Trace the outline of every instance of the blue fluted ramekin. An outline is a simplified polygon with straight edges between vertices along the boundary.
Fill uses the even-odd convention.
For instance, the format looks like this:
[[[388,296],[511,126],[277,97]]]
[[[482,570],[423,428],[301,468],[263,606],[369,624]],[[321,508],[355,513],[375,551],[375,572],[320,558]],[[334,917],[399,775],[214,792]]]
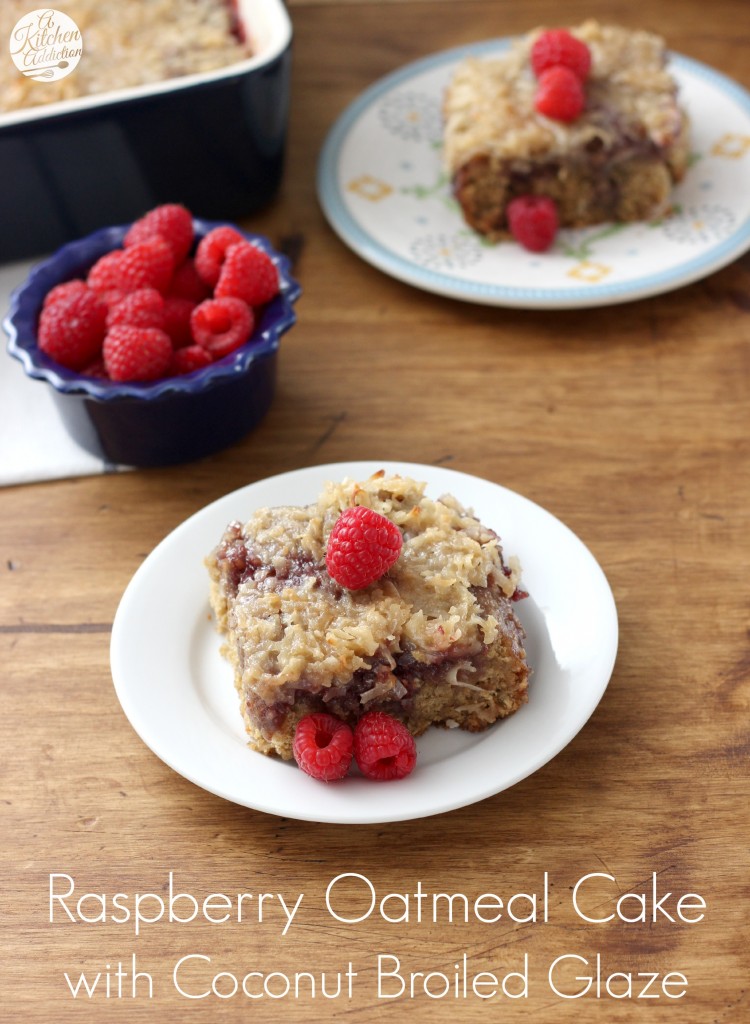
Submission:
[[[288,258],[274,251],[266,237],[235,229],[270,256],[279,272],[280,293],[261,310],[251,341],[222,359],[194,373],[147,382],[113,382],[83,375],[64,368],[45,355],[37,345],[37,324],[45,295],[56,284],[84,275],[99,257],[120,246],[129,225],[105,228],[67,245],[32,269],[26,281],[14,292],[3,325],[8,336],[8,353],[21,361],[28,376],[49,384],[64,427],[79,445],[111,463],[143,467],[176,464],[208,455],[235,443],[257,425],[269,409],[275,392],[276,366],[281,336],[297,321],[293,305],[302,291],[291,275]],[[196,240],[224,222],[194,220]]]

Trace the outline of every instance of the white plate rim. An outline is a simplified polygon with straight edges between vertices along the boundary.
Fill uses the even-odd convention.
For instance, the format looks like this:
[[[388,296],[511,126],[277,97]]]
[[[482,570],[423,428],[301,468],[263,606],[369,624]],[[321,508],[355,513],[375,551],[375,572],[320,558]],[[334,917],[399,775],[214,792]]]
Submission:
[[[300,820],[345,824],[369,824],[418,819],[476,803],[515,785],[547,764],[580,732],[602,699],[614,668],[618,643],[617,611],[612,593],[602,568],[582,541],[555,516],[529,499],[494,482],[450,468],[384,459],[316,465],[275,475],[237,489],[208,504],[178,525],[153,549],[134,574],[121,599],[113,623],[110,648],[111,671],[116,695],[133,729],[156,756],[181,776],[210,793],[251,809]],[[240,512],[249,515],[257,505],[247,502],[262,490],[272,492],[298,483],[302,502],[311,499],[325,480],[363,479],[380,469],[428,481],[428,493],[461,493],[462,485],[490,488],[494,499],[553,528],[560,545],[569,545],[596,594],[608,644],[596,653],[598,661],[595,683],[581,705],[574,708],[574,722],[553,744],[543,745],[513,772],[494,778],[490,766],[481,780],[473,776],[471,789],[448,796],[435,792],[429,801],[410,791],[417,773],[397,783],[381,784],[351,778],[329,786],[311,780],[294,766],[296,798],[281,800],[253,793],[247,783],[213,774],[174,744],[175,733],[166,734],[154,719],[151,698],[159,680],[143,681],[131,664],[134,649],[148,627],[142,607],[145,593],[165,584],[167,573],[159,574],[186,547],[199,565],[208,550],[193,550],[190,536],[209,522],[221,523],[212,541],[216,543],[224,526]],[[251,751],[243,743],[242,754],[257,771],[282,763]],[[194,596],[196,618],[204,617],[208,607],[208,576],[200,565],[205,578],[202,593]],[[363,786],[370,789],[370,804],[362,800]],[[505,722],[511,722],[524,714],[522,709]],[[221,639],[214,633],[217,652]],[[223,750],[213,750],[221,761]],[[446,736],[442,729],[429,732]]]
[[[507,49],[513,40],[510,36],[441,51],[407,64],[382,77],[361,93],[338,117],[325,139],[318,161],[317,188],[319,202],[330,225],[343,242],[364,260],[390,276],[428,292],[473,303],[527,309],[564,309],[591,308],[638,300],[679,288],[701,279],[729,264],[750,248],[750,215],[730,235],[702,254],[659,273],[617,284],[594,284],[566,289],[529,287],[523,288],[467,281],[444,272],[424,268],[388,250],[362,228],[347,209],[337,183],[337,169],[340,153],[350,131],[364,112],[385,93],[419,74],[470,56],[480,57]],[[707,65],[690,57],[671,52],[668,57],[675,67],[697,78],[712,82],[750,114],[750,93],[738,83]]]

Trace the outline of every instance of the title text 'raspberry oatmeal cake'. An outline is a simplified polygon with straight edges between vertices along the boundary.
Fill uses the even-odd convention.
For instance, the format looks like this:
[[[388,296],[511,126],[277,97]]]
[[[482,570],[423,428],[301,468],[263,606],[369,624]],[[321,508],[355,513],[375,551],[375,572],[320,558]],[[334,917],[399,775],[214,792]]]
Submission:
[[[534,48],[541,36],[554,37],[555,31],[537,29],[515,42],[510,50],[493,59],[467,59],[457,68],[444,98],[444,156],[463,215],[471,227],[493,240],[508,237],[507,205],[520,196],[543,195],[555,201],[560,226],[579,227],[609,221],[645,220],[664,211],[673,185],[684,176],[688,159],[688,117],[678,104],[676,82],[668,70],[664,39],[652,33],[602,25],[591,19],[567,33],[588,48],[590,59],[582,69],[563,51],[558,58],[572,67],[540,69],[534,66]],[[581,96],[577,113],[575,91]]]
[[[207,561],[211,582],[211,602],[218,628],[225,636],[224,652],[232,664],[251,747],[291,760],[295,725],[307,714],[324,710],[353,725],[368,711],[382,710],[401,720],[417,736],[434,723],[478,731],[517,710],[526,700],[529,670],[523,645],[524,632],[513,610],[513,601],[525,595],[519,588],[520,568],[514,559],[504,560],[498,536],[449,495],[434,501],[424,495],[425,484],[380,472],[364,482],[328,483],[316,503],[305,507],[261,508],[245,524],[231,523]],[[333,580],[326,567],[326,548],[331,531],[345,509],[365,505],[399,527],[403,542],[397,560],[378,581],[351,591]]]

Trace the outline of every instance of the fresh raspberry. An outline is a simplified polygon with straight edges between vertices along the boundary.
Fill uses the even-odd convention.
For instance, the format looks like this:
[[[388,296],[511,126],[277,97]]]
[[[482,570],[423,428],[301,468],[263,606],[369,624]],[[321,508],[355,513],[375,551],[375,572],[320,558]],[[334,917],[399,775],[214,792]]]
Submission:
[[[97,291],[96,293],[99,297],[107,306],[110,311],[124,299],[130,293],[120,288],[113,288],[105,291]]]
[[[344,510],[334,525],[327,542],[326,563],[330,576],[342,586],[350,590],[358,590],[378,580],[398,559],[402,546],[402,536],[398,527],[384,516],[365,506],[355,506]]]
[[[260,306],[271,300],[279,291],[278,273],[274,264],[267,254],[252,244],[244,241],[228,249],[214,293],[217,298],[230,296],[239,298],[251,306]]]
[[[182,263],[186,258],[192,246],[193,240],[193,222],[191,214],[185,207],[178,204],[164,204],[151,210],[133,224],[125,236],[123,244],[127,248],[159,236],[168,243],[173,254],[175,265]]]
[[[98,259],[89,270],[86,282],[91,289],[99,293],[104,294],[115,291],[123,291],[121,266],[123,251],[118,249],[107,253]]]
[[[75,279],[55,286],[46,294],[43,304],[43,309],[62,299],[68,298],[71,295],[87,290],[85,282],[79,279]]]
[[[211,290],[198,273],[193,260],[186,260],[175,272],[169,288],[168,296],[193,300],[193,304],[200,302],[211,294]]]
[[[328,782],[338,780],[345,776],[350,766],[353,749],[353,736],[351,728],[344,722],[327,713],[313,713],[305,716],[297,724],[293,742],[293,752],[296,762],[303,771],[314,778]]]
[[[201,345],[193,344],[178,349],[172,353],[167,375],[182,375],[207,366],[213,362],[209,353]]]
[[[162,238],[156,237],[141,243],[135,244],[123,251],[122,262],[122,270],[126,289],[131,290],[146,287],[153,287],[162,294],[167,291],[174,271],[174,259],[169,245]]]
[[[115,289],[121,289],[128,292],[147,287],[152,287],[163,294],[169,286],[174,269],[174,259],[169,244],[159,237],[155,237],[141,243],[134,244],[126,249],[112,251],[99,259],[90,269],[87,280],[89,287],[98,292],[105,292]]]
[[[591,65],[591,52],[585,43],[564,29],[553,29],[541,33],[532,46],[530,58],[534,74],[539,77],[548,69],[557,65],[565,66],[574,72],[581,82],[588,77]]]
[[[571,69],[561,65],[556,65],[543,72],[539,79],[535,99],[535,106],[538,112],[551,119],[567,122],[575,120],[583,111],[585,104],[585,96],[582,82]]]
[[[400,721],[381,711],[369,711],[359,720],[354,731],[354,756],[361,772],[368,778],[379,780],[400,779],[410,774],[415,765],[417,756],[414,738],[408,730]]]
[[[107,307],[93,291],[78,289],[54,302],[42,310],[38,328],[38,345],[43,352],[66,368],[79,371],[92,362],[100,353],[106,327]]]
[[[221,226],[211,230],[198,244],[195,256],[195,267],[202,280],[209,286],[213,288],[218,281],[226,253],[229,247],[244,241],[243,236],[236,230],[229,226]]]
[[[241,299],[225,297],[207,300],[195,307],[191,315],[191,331],[195,342],[207,350],[214,360],[220,359],[246,342],[252,334],[254,323],[253,311]]]
[[[110,307],[107,319],[107,328],[119,325],[125,325],[141,327],[153,327],[164,329],[165,318],[164,311],[165,302],[160,293],[153,288],[143,288],[129,293],[118,303]]]
[[[526,195],[515,198],[508,204],[506,213],[510,232],[517,242],[532,252],[544,252],[553,244],[558,228],[558,214],[554,201],[549,197],[541,195]]]
[[[191,332],[191,315],[197,304],[189,299],[171,296],[167,296],[164,300],[163,312],[164,316],[163,328],[170,337],[175,348],[180,348],[191,345],[195,342]]]
[[[119,324],[108,331],[103,344],[103,357],[108,376],[114,381],[146,381],[158,379],[166,373],[172,357],[172,346],[167,334],[156,328],[142,328]]]

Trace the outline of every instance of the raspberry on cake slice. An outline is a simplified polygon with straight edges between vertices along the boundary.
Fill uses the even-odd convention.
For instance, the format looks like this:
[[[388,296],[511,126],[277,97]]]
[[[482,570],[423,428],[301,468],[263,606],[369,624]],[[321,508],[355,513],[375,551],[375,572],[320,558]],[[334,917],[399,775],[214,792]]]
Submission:
[[[632,221],[650,218],[664,209],[674,183],[684,176],[688,158],[688,118],[677,102],[677,84],[667,69],[664,40],[652,33],[605,26],[590,20],[571,30],[536,30],[517,41],[509,51],[494,59],[468,59],[457,68],[444,97],[444,156],[456,196],[468,225],[494,241],[508,237],[507,206],[517,197],[543,194],[555,202],[560,227],[580,227],[607,221]]]
[[[384,712],[401,721],[416,736],[434,723],[476,731],[515,711],[526,701],[529,670],[523,646],[524,632],[513,610],[513,601],[523,594],[518,588],[520,570],[514,560],[505,563],[498,536],[449,495],[436,500],[426,497],[424,483],[380,473],[363,482],[327,483],[317,502],[307,507],[259,508],[246,523],[232,522],[206,562],[211,578],[211,602],[218,628],[225,638],[223,651],[235,668],[235,681],[251,747],[291,760],[296,725],[305,715],[327,713],[353,727],[368,712]],[[374,580],[362,561],[355,565],[349,556],[367,531],[376,542]]]

